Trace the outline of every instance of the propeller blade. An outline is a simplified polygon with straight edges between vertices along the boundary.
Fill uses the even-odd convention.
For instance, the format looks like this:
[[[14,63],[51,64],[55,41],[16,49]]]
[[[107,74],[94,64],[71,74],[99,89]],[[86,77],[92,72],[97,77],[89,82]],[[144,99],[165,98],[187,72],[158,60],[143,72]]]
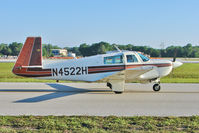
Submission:
[[[175,47],[174,53],[173,62],[177,61],[176,60],[177,50]]]

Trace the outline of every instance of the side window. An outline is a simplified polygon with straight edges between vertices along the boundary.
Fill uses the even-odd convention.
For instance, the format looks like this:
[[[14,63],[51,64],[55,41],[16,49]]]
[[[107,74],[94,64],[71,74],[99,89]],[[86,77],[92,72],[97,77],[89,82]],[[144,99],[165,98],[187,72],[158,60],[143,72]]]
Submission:
[[[104,64],[112,64],[113,60],[113,58],[111,57],[104,57]]]
[[[135,55],[126,55],[127,61],[128,63],[137,62],[138,62],[138,61]]]
[[[118,64],[123,63],[121,54],[120,56],[114,56],[114,64]]]
[[[117,55],[119,56],[114,56],[104,57],[104,64],[119,64],[123,63],[122,55]]]

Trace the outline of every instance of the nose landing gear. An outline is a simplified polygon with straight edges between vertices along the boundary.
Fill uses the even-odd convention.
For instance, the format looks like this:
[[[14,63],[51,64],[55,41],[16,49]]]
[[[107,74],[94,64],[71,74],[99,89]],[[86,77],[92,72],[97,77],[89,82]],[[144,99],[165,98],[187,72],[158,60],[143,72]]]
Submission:
[[[156,83],[158,84],[154,84],[153,86],[153,90],[157,92],[158,90],[159,92],[161,88],[160,84]]]

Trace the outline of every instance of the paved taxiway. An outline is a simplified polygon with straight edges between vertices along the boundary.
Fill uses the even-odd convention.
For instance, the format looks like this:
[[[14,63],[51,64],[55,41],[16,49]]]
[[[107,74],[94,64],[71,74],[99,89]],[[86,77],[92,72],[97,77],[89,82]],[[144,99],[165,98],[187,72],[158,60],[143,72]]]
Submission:
[[[126,84],[126,91],[122,94],[115,94],[110,90],[106,87],[104,83],[57,83],[59,84],[51,83],[0,83],[0,115],[92,115],[105,116],[109,115],[126,116],[138,115],[157,116],[182,116],[199,115],[199,84],[161,84],[162,88],[161,92],[152,92],[152,84]]]

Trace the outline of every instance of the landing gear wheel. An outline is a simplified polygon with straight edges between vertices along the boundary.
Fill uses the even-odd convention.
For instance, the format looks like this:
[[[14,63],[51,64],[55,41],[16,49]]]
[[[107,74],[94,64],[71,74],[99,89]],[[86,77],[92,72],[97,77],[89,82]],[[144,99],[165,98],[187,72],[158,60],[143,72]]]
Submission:
[[[112,88],[112,87],[111,83],[107,82],[107,88],[108,86],[111,90]]]
[[[160,91],[161,88],[159,84],[154,84],[153,86],[153,90],[156,91]]]
[[[115,94],[122,94],[124,92],[120,91],[114,91]]]

